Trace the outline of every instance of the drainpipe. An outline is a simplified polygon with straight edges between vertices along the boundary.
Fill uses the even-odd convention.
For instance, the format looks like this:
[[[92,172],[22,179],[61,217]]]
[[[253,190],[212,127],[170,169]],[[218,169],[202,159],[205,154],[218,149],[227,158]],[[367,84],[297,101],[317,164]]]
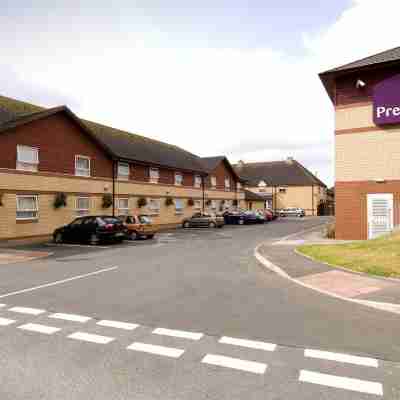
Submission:
[[[114,218],[115,214],[115,174],[115,166],[116,164],[114,159],[113,158],[112,167],[112,215]]]
[[[202,211],[204,215],[205,212],[205,179],[203,175],[202,177]]]
[[[313,217],[315,215],[314,210],[314,185],[312,185],[312,213]]]

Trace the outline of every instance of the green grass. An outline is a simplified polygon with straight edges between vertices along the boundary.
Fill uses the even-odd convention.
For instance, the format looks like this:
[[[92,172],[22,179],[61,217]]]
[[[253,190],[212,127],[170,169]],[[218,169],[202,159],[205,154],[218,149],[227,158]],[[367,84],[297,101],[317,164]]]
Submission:
[[[328,245],[308,245],[300,246],[297,250],[301,253],[320,261],[339,266],[355,271],[379,276],[390,277],[400,277],[400,232],[392,235],[372,240],[344,244]]]

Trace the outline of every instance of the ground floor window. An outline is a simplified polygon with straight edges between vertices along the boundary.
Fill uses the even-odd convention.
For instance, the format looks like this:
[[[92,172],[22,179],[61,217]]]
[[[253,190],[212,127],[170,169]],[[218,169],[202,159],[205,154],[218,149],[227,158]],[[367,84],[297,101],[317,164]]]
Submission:
[[[215,200],[211,200],[211,209],[216,210],[217,208],[217,201]]]
[[[148,207],[152,215],[158,215],[160,211],[160,200],[158,199],[150,199],[148,203]]]
[[[90,211],[90,198],[88,197],[77,197],[76,202],[76,214],[81,216],[86,215],[88,215]]]
[[[16,220],[32,220],[38,218],[38,195],[17,195],[16,200],[17,205],[16,210]]]
[[[200,210],[202,207],[202,201],[200,200],[195,200],[194,203],[194,207],[196,210]]]
[[[175,202],[175,212],[178,214],[182,214],[183,212],[184,207],[183,202],[183,200],[181,199],[175,199],[174,204]]]
[[[119,197],[117,206],[119,215],[128,215],[129,213],[129,199],[127,198],[120,198]]]

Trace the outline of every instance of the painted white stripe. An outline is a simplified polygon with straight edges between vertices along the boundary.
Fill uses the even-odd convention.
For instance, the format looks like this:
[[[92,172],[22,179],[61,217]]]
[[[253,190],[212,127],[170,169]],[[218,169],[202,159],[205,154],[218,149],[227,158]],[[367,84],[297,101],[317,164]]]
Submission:
[[[0,326],[7,326],[12,324],[16,322],[16,320],[9,319],[5,318],[0,318]]]
[[[315,384],[353,391],[383,396],[383,387],[381,383],[377,382],[367,381],[344,377],[338,376],[319,373],[306,370],[301,370],[300,373],[299,380],[303,382],[313,383]]]
[[[0,304],[0,308],[2,308],[6,306],[6,304]]]
[[[266,364],[257,362],[228,357],[219,355],[212,354],[208,354],[202,359],[202,363],[225,367],[233,369],[245,371],[260,374],[264,374],[266,370],[267,366]]]
[[[49,318],[60,319],[75,322],[79,322],[83,323],[88,321],[92,318],[85,316],[72,314],[60,313],[56,313],[49,315]]]
[[[27,323],[29,324],[22,325],[17,328],[20,329],[30,331],[47,334],[52,334],[61,330],[60,328],[53,327],[39,324],[31,323]]]
[[[219,343],[235,345],[243,347],[262,350],[269,351],[274,351],[276,348],[276,344],[269,343],[257,341],[253,341],[223,336],[219,341]]]
[[[32,308],[26,307],[13,307],[8,310],[10,311],[24,314],[35,315],[39,315],[45,313],[45,310],[41,309]]]
[[[143,343],[137,342],[134,343],[127,347],[127,349],[137,351],[143,352],[160,355],[174,358],[178,358],[183,354],[185,350],[176,348],[160,346]]]
[[[57,285],[84,278],[106,272],[118,269],[117,265],[114,267],[101,269],[90,273],[74,276],[73,277],[48,283],[41,285],[12,292],[7,293],[2,295],[0,295],[0,298],[3,298],[23,293],[34,291],[40,289]]]
[[[358,365],[373,367],[378,368],[378,360],[373,358],[354,356],[346,354],[315,350],[309,349],[305,349],[304,354],[305,357],[309,357],[313,358],[324,359],[332,361],[336,361],[340,362],[353,364]]]
[[[76,332],[72,334],[67,337],[69,338],[77,340],[89,342],[102,344],[106,344],[116,339],[110,337],[93,334],[91,334],[83,332]]]
[[[204,335],[201,333],[185,331],[178,330],[174,330],[163,328],[157,328],[151,333],[159,335],[163,335],[175,337],[188,339],[195,340],[200,340]]]
[[[108,320],[102,320],[98,322],[97,321],[97,325],[108,327],[116,328],[121,329],[128,330],[132,330],[136,329],[136,328],[141,325],[136,324],[123,322]]]

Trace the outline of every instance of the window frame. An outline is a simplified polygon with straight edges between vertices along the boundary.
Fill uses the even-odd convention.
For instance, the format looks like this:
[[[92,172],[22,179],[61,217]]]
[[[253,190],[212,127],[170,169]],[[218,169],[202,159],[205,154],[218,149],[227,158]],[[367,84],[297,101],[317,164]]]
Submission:
[[[184,204],[183,199],[177,198],[175,200],[174,198],[175,214],[183,214],[184,212],[184,208],[185,208]],[[177,202],[179,202],[181,206],[180,208],[177,208]]]
[[[148,205],[147,207],[150,212],[150,215],[158,215],[160,214],[161,204],[161,200],[159,199],[152,198],[148,200]],[[152,208],[151,205],[153,202],[157,202],[158,206],[158,208]]]
[[[179,172],[175,172],[174,177],[174,185],[178,186],[182,186],[183,184],[183,173]],[[177,182],[177,177],[180,177],[180,183],[178,180]]]
[[[123,198],[118,198],[117,201],[117,206],[118,214],[121,215],[128,215],[129,213],[129,197],[125,197]],[[127,202],[127,207],[121,208],[120,205],[121,200]]]
[[[228,178],[224,178],[224,187],[226,191],[230,191],[231,189],[231,181],[229,177]]]
[[[149,167],[149,182],[155,184],[157,184],[159,182],[160,176],[160,172],[159,168],[151,167]],[[157,177],[152,177],[152,172],[157,172]]]
[[[211,203],[210,208],[213,210],[217,210],[218,207],[217,200],[211,200]]]
[[[214,175],[213,174],[210,178],[210,183],[212,188],[216,188],[217,186],[217,177]]]
[[[25,194],[20,195],[18,193],[16,196],[16,219],[17,221],[21,221],[38,220],[39,218],[39,202],[38,195],[34,194],[29,195]],[[36,209],[31,209],[19,210],[19,201],[18,203],[19,198],[34,198],[35,200]],[[18,216],[18,212],[29,212],[36,213],[36,215],[35,216],[25,217]]]
[[[194,174],[194,187],[197,188],[201,188],[202,184],[202,179],[201,175],[196,174],[195,176]]]
[[[202,210],[202,200],[196,199],[198,200],[194,200],[194,209],[197,210]],[[197,205],[198,203],[198,207]]]
[[[84,217],[90,214],[90,206],[91,208],[90,200],[90,196],[77,196],[75,200],[75,214],[81,217]],[[79,199],[87,199],[88,201],[88,208],[78,208]],[[83,214],[82,211],[85,211]]]
[[[91,175],[91,157],[78,154],[76,154],[75,157],[75,176],[84,177],[90,177]],[[84,159],[88,160],[89,164],[87,172],[89,173],[87,174],[79,174],[78,171],[80,170],[82,171],[83,169],[77,167],[77,163],[78,159]]]
[[[117,166],[117,178],[120,180],[129,180],[130,178],[130,164],[126,162],[122,162],[118,161]],[[120,166],[128,167],[127,168],[128,173],[125,175],[120,174]]]
[[[16,170],[23,171],[33,172],[37,172],[38,171],[39,161],[39,147],[33,146],[23,145],[17,144],[16,155]],[[19,150],[24,148],[30,150],[34,150],[36,154],[36,159],[34,162],[19,160],[19,155],[21,154]],[[23,166],[32,167],[30,168],[23,168]]]

